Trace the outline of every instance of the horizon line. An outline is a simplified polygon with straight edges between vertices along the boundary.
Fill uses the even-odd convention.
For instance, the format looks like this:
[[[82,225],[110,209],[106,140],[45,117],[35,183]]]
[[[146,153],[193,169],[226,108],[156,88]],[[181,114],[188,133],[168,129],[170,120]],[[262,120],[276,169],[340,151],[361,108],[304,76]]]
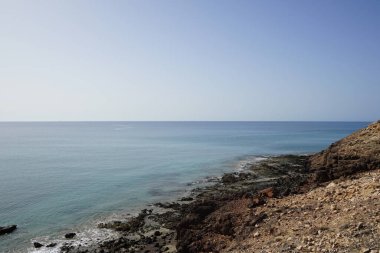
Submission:
[[[179,122],[177,123],[184,122],[240,122],[367,122],[375,122],[379,120],[372,120],[374,121],[368,120],[0,120],[0,123],[66,123],[64,122],[71,123],[89,123],[94,122],[92,123],[121,122],[142,122],[140,123],[147,122],[145,123],[153,122],[151,123],[158,122],[156,123],[163,122],[174,122],[172,123]]]

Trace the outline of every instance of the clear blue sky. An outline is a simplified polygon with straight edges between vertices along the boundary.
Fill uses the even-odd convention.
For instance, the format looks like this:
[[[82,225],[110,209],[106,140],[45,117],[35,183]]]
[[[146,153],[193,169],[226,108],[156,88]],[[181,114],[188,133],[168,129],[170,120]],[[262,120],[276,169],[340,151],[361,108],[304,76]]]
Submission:
[[[331,1],[282,1],[219,1],[213,0],[185,1],[163,0],[105,1],[53,0],[37,1],[0,0],[0,121],[27,120],[357,120],[372,121],[380,118],[380,0],[359,1],[339,0]]]

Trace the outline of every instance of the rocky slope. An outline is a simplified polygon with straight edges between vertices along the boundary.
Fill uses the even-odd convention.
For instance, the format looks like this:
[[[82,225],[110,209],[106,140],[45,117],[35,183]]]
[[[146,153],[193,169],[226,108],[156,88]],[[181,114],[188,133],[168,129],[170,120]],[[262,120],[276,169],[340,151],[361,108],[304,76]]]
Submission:
[[[230,211],[231,205],[225,207],[225,211],[254,213],[251,215],[266,214],[266,218],[251,231],[249,235],[238,237],[221,252],[349,252],[376,253],[380,252],[380,169],[375,171],[358,174],[350,178],[336,180],[315,189],[305,194],[293,195],[278,199],[271,199],[264,205],[258,207],[254,210],[247,210],[244,198],[231,203],[233,207]]]
[[[310,172],[314,175],[313,179],[318,182],[322,182],[334,179],[339,177],[349,175],[361,171],[380,168],[380,121],[372,124],[367,127],[352,134],[331,145],[328,149],[324,150],[317,154],[313,155],[310,159],[309,166]]]

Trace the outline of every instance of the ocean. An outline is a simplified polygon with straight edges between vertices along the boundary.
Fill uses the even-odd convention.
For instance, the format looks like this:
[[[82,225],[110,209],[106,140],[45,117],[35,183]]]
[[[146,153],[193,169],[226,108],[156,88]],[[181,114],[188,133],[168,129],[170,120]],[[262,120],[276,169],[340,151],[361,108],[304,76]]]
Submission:
[[[0,122],[0,225],[18,224],[18,228],[14,233],[0,237],[0,252],[25,252],[32,251],[32,241],[59,238],[67,231],[78,230],[92,231],[91,227],[100,220],[117,215],[133,212],[155,202],[173,199],[184,194],[194,186],[194,182],[200,182],[207,177],[220,175],[224,172],[236,170],[245,164],[263,156],[286,154],[306,154],[317,152],[343,137],[369,124],[368,122]]]

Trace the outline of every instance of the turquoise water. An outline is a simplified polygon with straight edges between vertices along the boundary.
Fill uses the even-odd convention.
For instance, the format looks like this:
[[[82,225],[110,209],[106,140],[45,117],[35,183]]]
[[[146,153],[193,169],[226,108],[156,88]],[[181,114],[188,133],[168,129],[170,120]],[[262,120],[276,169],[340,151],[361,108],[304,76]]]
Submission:
[[[19,228],[15,233],[0,237],[0,253],[29,246],[32,238],[64,231],[88,220],[99,216],[143,206],[153,202],[168,199],[183,192],[190,183],[210,175],[218,175],[225,171],[233,170],[238,162],[252,156],[316,152],[326,147],[333,142],[368,124],[364,122],[66,122],[20,123],[2,122],[0,126],[0,225],[17,224]]]

